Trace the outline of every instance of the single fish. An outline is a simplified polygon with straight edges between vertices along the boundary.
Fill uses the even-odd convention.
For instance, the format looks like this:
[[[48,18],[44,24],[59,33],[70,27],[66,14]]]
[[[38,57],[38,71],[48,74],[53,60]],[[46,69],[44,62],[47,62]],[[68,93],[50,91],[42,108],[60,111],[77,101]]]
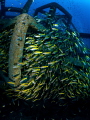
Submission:
[[[35,51],[34,54],[40,54],[44,52],[39,51]]]

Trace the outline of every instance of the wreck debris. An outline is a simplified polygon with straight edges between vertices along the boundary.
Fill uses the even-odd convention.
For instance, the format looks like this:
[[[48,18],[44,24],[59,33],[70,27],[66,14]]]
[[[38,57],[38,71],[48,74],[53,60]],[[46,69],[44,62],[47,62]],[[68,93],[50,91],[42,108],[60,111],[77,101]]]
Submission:
[[[24,13],[28,13],[28,11],[31,5],[34,1],[32,0],[27,0],[27,1],[24,6],[23,8],[11,7],[5,7],[5,0],[2,0],[1,2],[0,0],[1,4],[0,17],[4,16],[2,17],[9,17],[5,15],[5,12],[9,11],[12,12],[19,12],[20,14]],[[11,17],[11,16],[10,15],[10,17]]]
[[[80,57],[75,49],[79,49],[78,48],[86,54],[86,49],[85,47],[84,52],[83,49],[82,45],[78,38],[77,33],[72,31],[68,31],[65,26],[63,30],[63,33],[62,31],[60,32],[58,28],[54,28],[60,25],[59,23],[55,24],[49,23],[51,29],[47,29],[47,33],[41,34],[41,33],[34,35],[31,32],[29,37],[26,38],[27,42],[26,47],[24,45],[26,34],[29,27],[31,28],[29,29],[34,29],[37,31],[46,30],[41,28],[43,28],[43,27],[36,23],[36,22],[32,17],[27,14],[23,14],[21,15],[14,19],[16,20],[11,24],[11,26],[14,22],[15,25],[11,41],[9,52],[9,78],[14,82],[8,82],[13,88],[16,87],[16,89],[20,90],[18,95],[22,95],[22,97],[25,93],[26,97],[23,99],[33,99],[35,102],[35,98],[37,98],[40,96],[45,99],[53,97],[53,98],[57,97],[61,99],[63,99],[62,94],[64,94],[70,98],[75,98],[75,96],[78,97],[78,92],[80,95],[80,91],[76,89],[76,93],[71,89],[69,90],[72,90],[65,93],[65,92],[63,88],[67,86],[66,90],[67,89],[69,89],[68,86],[69,84],[70,88],[74,85],[77,87],[77,83],[81,85],[81,81],[85,80],[89,81],[88,72],[90,71],[84,66],[88,66],[88,62],[81,58]],[[83,80],[83,75],[79,76],[82,72],[84,70],[82,69],[86,69],[87,73],[83,73],[86,76]],[[22,57],[26,58],[26,61],[23,62],[23,66],[19,63],[22,63]],[[51,18],[53,13],[52,10],[48,12],[51,14],[51,17],[49,16]],[[84,86],[83,84],[84,88],[88,88],[88,83]],[[27,48],[26,49],[25,53],[23,53],[23,48]],[[33,41],[32,43],[30,37],[34,38],[32,37],[36,38],[32,40]],[[22,66],[24,72],[21,73],[21,68]],[[54,12],[57,10],[52,8],[54,7],[49,7],[54,10]],[[73,60],[73,54],[73,52],[75,56]],[[81,65],[77,65],[80,61]],[[89,60],[89,56],[84,56],[88,58]],[[75,60],[79,62],[76,64]],[[21,80],[21,75],[23,73],[22,78]],[[44,92],[41,92],[42,88]],[[28,69],[25,70],[25,68],[28,68]],[[62,76],[62,79],[59,77]],[[28,47],[30,48],[32,49],[28,49]],[[28,87],[30,88],[28,91]],[[66,56],[71,55],[68,57]],[[31,52],[31,54],[28,53]],[[34,45],[36,44],[37,46]],[[64,77],[67,76],[66,78]],[[80,78],[79,80],[77,79]],[[60,85],[58,84],[61,83]],[[30,87],[33,86],[32,88]],[[32,93],[33,90],[33,95]],[[26,66],[27,63],[27,67]]]
[[[21,66],[19,65],[19,61],[20,62],[22,61],[23,51],[25,39],[26,34],[29,27],[32,29],[34,29],[38,31],[39,30],[41,30],[41,27],[39,28],[37,23],[36,23],[35,19],[30,16],[29,15],[24,13],[24,14],[19,15],[16,20],[16,23],[14,28],[13,33],[11,40],[9,52],[9,78],[13,80],[15,82],[15,86],[18,86],[21,78]]]
[[[24,6],[22,12],[23,13],[28,13],[28,11],[33,1],[34,2],[33,0],[28,0]]]
[[[66,16],[68,19],[68,24],[70,24],[72,19],[72,17],[68,11],[67,11],[60,5],[55,2],[54,2],[47,4],[40,7],[35,10],[34,16],[35,16],[40,12],[41,13],[45,13],[44,9],[49,8],[50,8],[49,14],[50,13],[52,17],[55,15],[56,9],[58,9],[64,13],[66,15],[63,15],[64,18]],[[53,8],[53,12],[52,10]],[[60,17],[60,16],[59,15],[59,17]]]

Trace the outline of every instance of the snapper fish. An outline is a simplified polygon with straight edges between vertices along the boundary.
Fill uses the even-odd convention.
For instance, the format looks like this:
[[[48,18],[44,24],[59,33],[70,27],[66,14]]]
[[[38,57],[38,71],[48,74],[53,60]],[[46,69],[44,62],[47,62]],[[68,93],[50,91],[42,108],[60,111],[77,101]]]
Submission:
[[[34,35],[34,37],[39,38],[42,36],[40,35]]]
[[[41,54],[43,52],[39,51],[36,51],[32,54]]]
[[[58,27],[60,25],[56,24],[53,24],[53,26]]]

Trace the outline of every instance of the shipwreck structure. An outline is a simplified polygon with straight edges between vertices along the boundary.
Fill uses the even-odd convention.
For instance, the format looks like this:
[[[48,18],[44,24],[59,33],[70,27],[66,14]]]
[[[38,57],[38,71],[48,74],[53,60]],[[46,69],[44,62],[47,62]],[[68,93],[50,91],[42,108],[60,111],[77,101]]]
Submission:
[[[63,7],[58,4],[54,2],[47,4],[36,9],[33,17],[27,14],[29,8],[33,1],[32,0],[28,0],[23,8],[24,9],[16,8],[11,8],[5,7],[5,0],[4,1],[0,1],[1,3],[1,16],[0,23],[1,27],[0,31],[1,31],[0,43],[2,47],[1,50],[2,57],[0,61],[1,65],[0,68],[5,67],[4,72],[8,73],[8,77],[7,78],[1,70],[0,74],[1,76],[10,87],[13,90],[17,92],[18,90],[19,97],[24,96],[24,99],[32,99],[34,100],[41,97],[41,99],[44,98],[53,98],[53,99],[58,97],[59,100],[64,97],[68,97],[72,98],[77,97],[77,99],[80,93],[82,95],[83,88],[81,92],[79,88],[80,87],[82,87],[86,89],[89,88],[89,84],[90,76],[88,75],[90,71],[90,69],[88,69],[89,63],[89,56],[87,52],[87,49],[79,39],[79,37],[83,36],[84,37],[90,37],[89,34],[79,34],[72,22],[72,17]],[[21,12],[20,13],[20,15],[15,17],[11,19],[10,16],[5,16],[5,12],[9,9],[11,11]],[[61,12],[64,14],[56,14],[57,9]],[[84,80],[88,81],[86,83],[81,85],[82,81],[86,81]],[[74,84],[76,89],[72,89],[72,88],[73,83]],[[89,90],[87,90],[88,92],[87,94],[84,90],[85,95],[84,96],[88,94]],[[7,44],[4,45],[5,41],[4,43],[5,38]],[[46,9],[49,8],[49,9],[48,13],[45,9]],[[83,56],[82,54],[77,52],[82,51]],[[6,19],[3,19],[2,16],[6,17]],[[40,14],[42,14],[40,19],[39,16]],[[68,85],[71,88],[69,89],[68,90]],[[63,91],[63,94],[60,92]],[[5,62],[3,65],[3,61]],[[83,75],[84,73],[84,77],[83,79]],[[67,76],[69,77],[64,77]],[[76,84],[78,83],[79,85]],[[66,89],[63,88],[65,87]]]

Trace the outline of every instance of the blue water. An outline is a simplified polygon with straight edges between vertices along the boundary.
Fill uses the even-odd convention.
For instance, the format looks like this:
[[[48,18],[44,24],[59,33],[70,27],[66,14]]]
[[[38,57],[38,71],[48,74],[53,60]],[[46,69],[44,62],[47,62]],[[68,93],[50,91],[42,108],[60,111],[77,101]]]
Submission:
[[[90,0],[57,0],[57,3],[63,6],[72,16],[72,22],[73,22],[75,26],[78,31],[79,32],[86,33],[90,33]],[[36,8],[37,8],[45,4],[52,2],[56,2],[56,0],[34,0],[34,1],[29,10],[28,14],[32,16],[33,16],[33,14]],[[27,0],[6,0],[6,7],[18,7],[22,8]],[[84,39],[84,43],[89,47],[90,47],[90,39]],[[13,13],[9,13],[9,14],[14,15]],[[18,13],[15,13],[15,15],[18,15]],[[6,14],[8,14],[7,12]]]

